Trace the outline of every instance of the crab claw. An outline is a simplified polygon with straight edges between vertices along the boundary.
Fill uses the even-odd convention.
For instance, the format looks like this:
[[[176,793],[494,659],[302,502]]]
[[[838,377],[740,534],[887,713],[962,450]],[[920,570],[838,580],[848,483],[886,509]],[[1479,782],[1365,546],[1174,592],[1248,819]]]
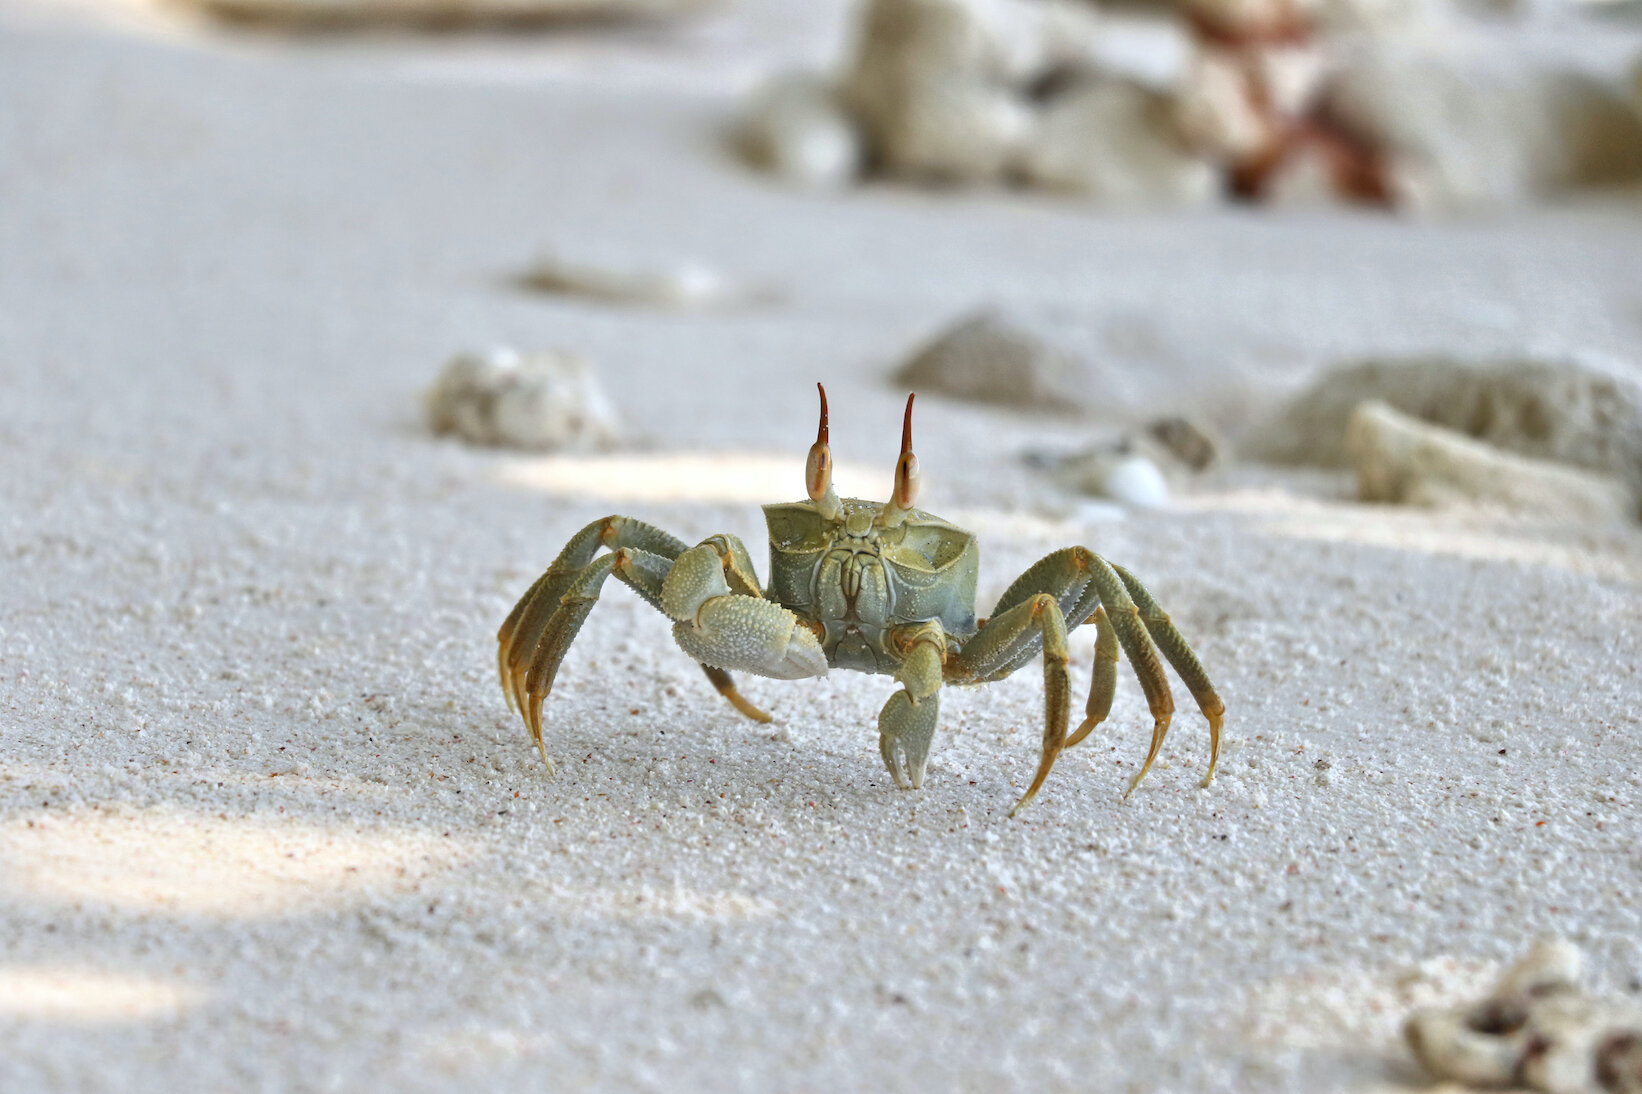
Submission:
[[[886,766],[900,788],[921,789],[938,719],[938,699],[933,696],[915,703],[904,689],[892,695],[879,715],[880,752]]]

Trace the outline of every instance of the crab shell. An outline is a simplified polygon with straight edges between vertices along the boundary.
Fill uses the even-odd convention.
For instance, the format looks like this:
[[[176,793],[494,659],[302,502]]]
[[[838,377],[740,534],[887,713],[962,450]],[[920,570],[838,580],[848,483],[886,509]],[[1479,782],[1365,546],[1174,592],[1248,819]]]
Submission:
[[[890,528],[874,523],[883,507],[879,502],[842,498],[842,517],[830,520],[810,501],[764,505],[763,509],[770,538],[770,598],[822,629],[819,636],[829,665],[869,673],[894,674],[904,657],[888,640],[891,627],[937,621],[949,637],[960,640],[976,634],[975,599],[980,554],[972,533],[922,510],[911,510],[902,523]]]

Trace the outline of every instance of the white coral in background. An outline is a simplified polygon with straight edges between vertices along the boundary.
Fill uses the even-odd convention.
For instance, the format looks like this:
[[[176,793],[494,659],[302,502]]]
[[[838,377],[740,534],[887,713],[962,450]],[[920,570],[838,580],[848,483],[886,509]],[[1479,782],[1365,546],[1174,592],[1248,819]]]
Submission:
[[[866,13],[857,55],[842,79],[841,97],[862,127],[883,168],[891,173],[975,183],[1000,181],[1016,164],[1035,130],[1035,110],[1028,91],[1033,83],[1061,65],[1088,63],[1094,55],[1094,23],[1087,10],[1062,3],[1036,3],[1025,0],[871,0]]]
[[[1465,1007],[1417,1011],[1407,1022],[1404,1033],[1415,1056],[1434,1075],[1483,1089],[1524,1085],[1547,1094],[1642,1094],[1642,1011],[1627,999],[1594,997],[1580,989],[1581,954],[1570,942],[1548,938],[1539,942],[1500,980],[1490,997]]]
[[[558,350],[526,354],[500,347],[482,355],[462,354],[450,360],[425,398],[430,425],[435,433],[454,433],[471,443],[541,450],[581,450],[608,447],[618,438],[617,416],[613,405],[596,380],[588,361],[579,354]]]
[[[753,163],[794,184],[814,189],[835,188],[852,183],[861,171],[863,158],[862,141],[851,117],[842,109],[836,92],[825,79],[811,73],[780,75],[763,86],[754,96],[743,119],[738,136],[743,154]]]
[[[1398,204],[1415,210],[1441,212],[1511,208],[1577,187],[1610,184],[1642,177],[1642,122],[1619,89],[1581,73],[1542,69],[1499,71],[1450,57],[1382,49],[1366,52],[1343,66],[1329,93],[1329,110],[1350,132],[1384,150],[1389,161],[1391,186]]]
[[[1129,81],[1103,80],[1061,95],[1046,107],[1038,131],[1024,158],[1025,177],[1046,188],[1083,195],[1113,206],[1202,206],[1217,200],[1221,184],[1216,169],[1189,149],[1172,124],[1169,98]]]

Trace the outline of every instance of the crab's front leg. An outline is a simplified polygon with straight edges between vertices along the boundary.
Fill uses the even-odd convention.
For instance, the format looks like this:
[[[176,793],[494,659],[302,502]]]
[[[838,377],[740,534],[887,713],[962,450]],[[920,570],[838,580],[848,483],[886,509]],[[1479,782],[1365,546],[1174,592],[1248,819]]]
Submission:
[[[630,518],[614,515],[590,523],[571,538],[559,555],[516,604],[498,631],[498,663],[501,685],[511,708],[521,714],[551,773],[553,767],[543,740],[541,710],[566,652],[597,600],[605,580],[612,575],[627,584],[649,604],[661,611],[663,584],[677,557],[686,551],[685,543],[658,528]],[[706,542],[718,545],[724,557],[723,571],[731,590],[759,597],[756,576],[745,548],[732,537],[713,537]],[[739,711],[756,720],[767,723],[771,718],[740,695],[728,671],[703,663],[708,679]],[[610,554],[594,558],[602,548],[610,548]]]
[[[673,635],[679,647],[702,664],[721,670],[741,670],[782,680],[824,675],[828,666],[817,634],[789,610],[744,587],[745,575],[740,572],[746,552],[734,537],[716,536],[680,554],[667,574],[661,589],[661,609],[674,620]]]
[[[931,622],[899,628],[891,634],[891,643],[904,657],[895,677],[904,687],[892,695],[881,711],[878,721],[881,754],[885,764],[899,787],[921,789],[938,718],[939,696],[946,653],[945,633],[939,624]]]

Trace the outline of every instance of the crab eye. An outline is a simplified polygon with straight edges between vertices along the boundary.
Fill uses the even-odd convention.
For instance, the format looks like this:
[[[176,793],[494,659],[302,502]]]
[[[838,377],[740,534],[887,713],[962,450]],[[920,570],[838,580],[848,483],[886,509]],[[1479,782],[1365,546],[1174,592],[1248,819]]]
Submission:
[[[832,459],[828,442],[828,412],[824,386],[817,384],[820,397],[820,416],[817,440],[809,451],[806,468],[806,483],[808,496],[812,501],[820,502],[829,490],[832,471]]]
[[[920,476],[918,460],[911,447],[911,416],[915,395],[909,394],[903,424],[902,450],[896,466],[893,499],[895,507],[904,510],[910,510],[916,501]]]
[[[826,445],[817,443],[810,449],[806,470],[808,496],[813,501],[819,501],[825,494],[829,486],[832,470],[832,463],[830,451]]]

